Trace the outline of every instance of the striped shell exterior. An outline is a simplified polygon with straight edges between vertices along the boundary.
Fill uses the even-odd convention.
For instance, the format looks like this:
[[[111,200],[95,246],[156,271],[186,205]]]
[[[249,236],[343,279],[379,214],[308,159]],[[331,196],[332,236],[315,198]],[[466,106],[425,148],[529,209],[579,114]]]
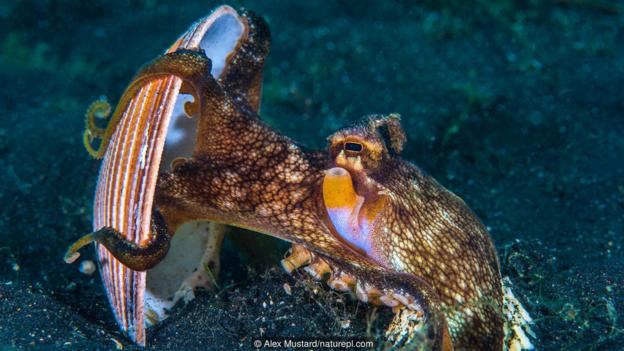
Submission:
[[[139,244],[148,240],[156,182],[161,166],[168,167],[172,158],[192,155],[195,138],[191,118],[186,118],[183,113],[183,95],[180,91],[182,81],[174,76],[148,82],[131,101],[119,122],[108,146],[100,169],[94,203],[93,224],[94,230],[107,226],[114,228],[125,235],[127,239]],[[114,316],[121,329],[138,345],[145,345],[146,341],[146,288],[149,272],[134,271],[121,264],[101,245],[96,246],[101,275]],[[203,49],[213,61],[212,75],[218,79],[226,64],[230,53],[237,48],[239,42],[247,30],[245,21],[230,6],[220,6],[210,15],[193,24],[166,52],[172,52],[178,49]]]

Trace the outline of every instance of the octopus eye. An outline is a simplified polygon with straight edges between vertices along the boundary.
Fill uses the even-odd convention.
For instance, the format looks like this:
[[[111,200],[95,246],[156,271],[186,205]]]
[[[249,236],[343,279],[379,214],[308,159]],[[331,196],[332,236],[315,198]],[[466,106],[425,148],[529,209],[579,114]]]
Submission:
[[[361,152],[363,148],[362,144],[358,143],[348,142],[346,144],[345,142],[344,149],[347,151],[357,152]]]

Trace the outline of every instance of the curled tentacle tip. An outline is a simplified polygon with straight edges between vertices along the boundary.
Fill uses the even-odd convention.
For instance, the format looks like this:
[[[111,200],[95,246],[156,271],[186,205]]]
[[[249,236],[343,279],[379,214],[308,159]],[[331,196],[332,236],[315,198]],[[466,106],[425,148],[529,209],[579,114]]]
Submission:
[[[79,250],[83,247],[93,242],[97,241],[96,233],[90,233],[85,235],[72,244],[67,250],[64,256],[64,261],[68,264],[75,262],[80,256]]]
[[[99,127],[95,119],[106,119],[111,115],[112,107],[105,97],[101,96],[89,106],[85,114],[85,130],[83,136],[83,140],[84,146],[89,154],[96,159],[102,158],[106,146],[110,137],[107,132],[111,123],[105,128]],[[102,139],[97,150],[92,146],[94,139]]]
[[[87,110],[86,115],[87,117],[92,115],[96,118],[101,119],[106,119],[110,114],[112,108],[106,96],[100,96],[98,99],[91,103]]]
[[[197,102],[195,101],[186,101],[184,105],[184,111],[187,116],[188,117],[192,117],[196,115],[199,111],[199,107]]]
[[[64,258],[65,263],[70,264],[74,263],[80,256],[80,253],[78,252],[71,252],[69,249],[68,251],[65,255]]]

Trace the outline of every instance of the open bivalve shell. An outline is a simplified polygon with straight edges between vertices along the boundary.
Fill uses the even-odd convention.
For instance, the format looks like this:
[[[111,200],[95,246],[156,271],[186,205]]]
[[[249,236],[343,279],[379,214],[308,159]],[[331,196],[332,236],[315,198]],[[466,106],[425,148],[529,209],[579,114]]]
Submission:
[[[193,99],[188,95],[180,93],[182,81],[174,76],[148,82],[134,97],[121,117],[105,153],[99,175],[94,203],[93,228],[112,227],[125,235],[127,239],[138,244],[149,240],[154,193],[159,172],[166,170],[176,157],[191,157],[195,141],[196,118],[191,118],[184,113],[184,103]],[[206,261],[205,252],[207,248],[217,253],[225,230],[223,225],[211,223],[189,223],[182,226],[173,238],[170,250],[165,260],[147,272],[136,272],[121,264],[102,246],[98,245],[97,252],[101,275],[113,313],[120,327],[132,340],[141,345],[146,343],[145,326],[166,318],[166,312],[178,299],[192,297],[193,285],[207,284],[189,276]],[[245,38],[249,29],[246,19],[229,6],[220,6],[211,14],[192,25],[167,51],[172,52],[178,49],[203,49],[212,62],[212,75],[218,79],[229,64],[229,60]]]

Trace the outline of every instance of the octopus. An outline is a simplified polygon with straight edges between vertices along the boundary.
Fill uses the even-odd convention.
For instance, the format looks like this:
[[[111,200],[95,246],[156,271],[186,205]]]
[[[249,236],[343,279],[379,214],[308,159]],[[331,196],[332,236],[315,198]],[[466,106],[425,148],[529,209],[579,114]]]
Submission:
[[[170,167],[157,176],[149,226],[149,238],[138,243],[130,239],[118,228],[103,226],[80,239],[68,249],[67,262],[75,260],[81,247],[94,242],[107,251],[124,266],[137,272],[150,270],[166,258],[174,235],[186,222],[206,222],[243,228],[289,241],[293,246],[281,263],[288,273],[302,267],[316,279],[325,281],[328,287],[340,291],[350,291],[361,301],[391,308],[395,316],[385,333],[389,347],[399,349],[464,350],[513,350],[532,349],[530,317],[511,292],[508,281],[502,278],[496,251],[486,227],[461,199],[415,165],[400,157],[407,139],[398,114],[370,115],[330,135],[325,150],[310,150],[272,128],[258,116],[264,60],[269,51],[270,35],[265,20],[248,11],[241,15],[247,25],[247,33],[223,64],[200,48],[178,48],[160,56],[140,69],[118,103],[108,128],[99,130],[90,119],[84,141],[93,156],[102,157],[132,99],[145,86],[159,79],[175,77],[182,81],[180,90],[193,96],[184,106],[185,113],[197,121],[197,133],[191,155],[170,160]],[[207,252],[208,257],[218,257],[218,244]],[[94,138],[102,138],[99,150],[89,144]],[[216,78],[214,73],[215,65],[222,67]]]

